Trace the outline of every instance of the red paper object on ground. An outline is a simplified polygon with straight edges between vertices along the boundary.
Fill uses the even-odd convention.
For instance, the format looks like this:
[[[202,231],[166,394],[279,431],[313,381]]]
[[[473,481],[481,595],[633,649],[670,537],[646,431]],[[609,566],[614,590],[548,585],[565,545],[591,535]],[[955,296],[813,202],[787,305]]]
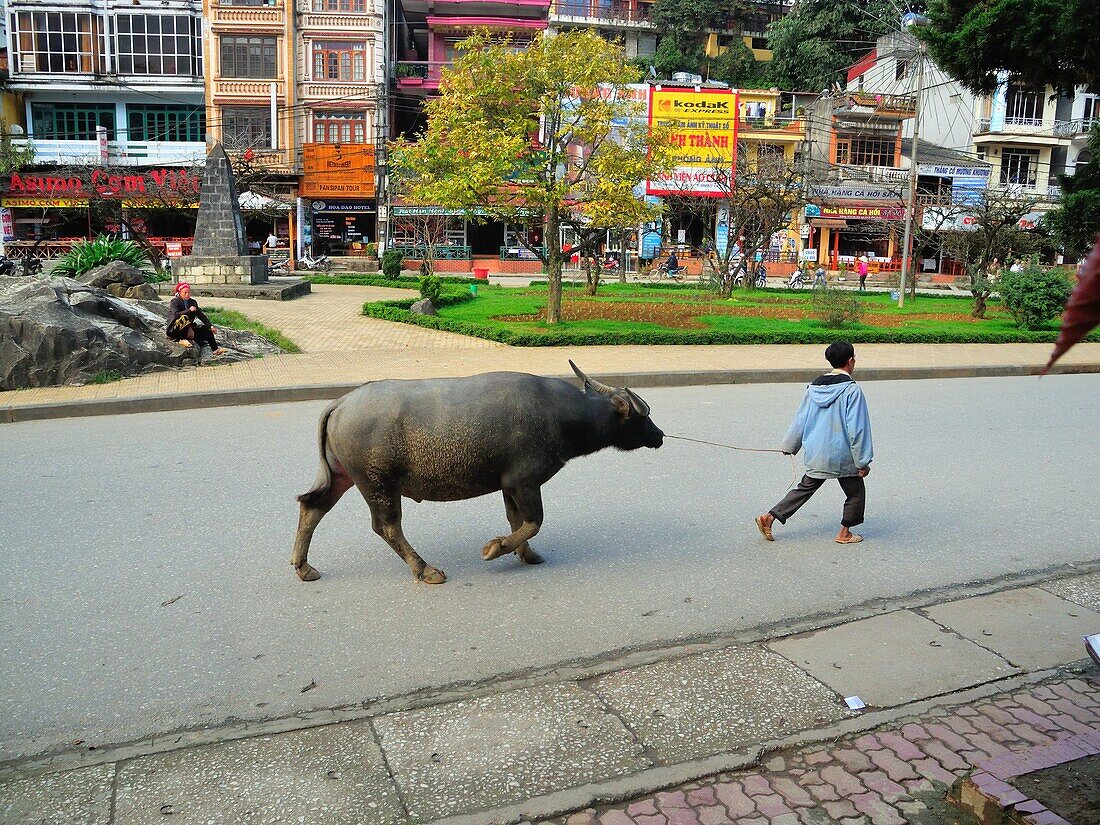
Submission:
[[[1100,324],[1100,236],[1096,244],[1081,268],[1078,283],[1071,294],[1062,317],[1060,332],[1050,359],[1041,374],[1046,374],[1059,358]]]

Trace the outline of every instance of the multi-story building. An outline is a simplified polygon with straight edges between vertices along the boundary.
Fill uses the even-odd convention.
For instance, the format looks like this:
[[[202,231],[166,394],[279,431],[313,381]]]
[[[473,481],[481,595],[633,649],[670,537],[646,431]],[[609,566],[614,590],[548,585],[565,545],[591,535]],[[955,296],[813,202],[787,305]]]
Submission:
[[[238,172],[239,184],[255,194],[245,202],[251,207],[246,215],[246,230],[254,247],[272,230],[281,240],[296,241],[296,215],[297,179],[300,168],[298,123],[301,117],[297,99],[298,42],[295,35],[293,0],[203,0],[205,39],[209,51],[205,64],[205,101],[209,140],[223,144]]]
[[[94,5],[76,0],[7,0],[10,70],[9,90],[22,96],[27,134],[36,152],[29,182],[17,174],[3,180],[3,205],[14,210],[16,242],[8,250],[19,256],[21,240],[34,247],[34,254],[46,257],[66,248],[66,239],[105,229],[89,209],[89,199],[126,197],[132,203],[148,197],[182,197],[194,187],[194,169],[205,157],[202,16],[189,0],[163,0],[155,6],[108,0]],[[158,225],[145,227],[154,238],[190,235],[194,215],[164,213]],[[182,180],[186,191],[172,189]]]
[[[553,32],[577,29],[593,29],[608,40],[621,42],[628,59],[651,56],[656,51],[659,35],[651,17],[652,0],[554,0],[549,9],[549,28]]]
[[[794,8],[794,0],[751,0],[746,5],[745,10],[730,20],[729,25],[722,30],[709,32],[705,48],[705,53],[709,59],[723,54],[736,39],[741,39],[758,61],[767,62],[772,59],[772,52],[768,44],[767,35],[768,27],[782,18]]]
[[[437,93],[442,69],[455,60],[457,44],[477,31],[487,30],[509,40],[517,48],[521,48],[538,33],[547,29],[550,0],[401,0],[396,5],[393,46],[394,74],[391,99],[391,119],[394,134],[413,136],[422,126],[422,104],[426,98]],[[538,261],[518,240],[518,234],[527,230],[497,221],[471,221],[459,213],[449,214],[433,207],[404,205],[399,198],[391,212],[388,242],[407,251],[406,257],[414,257],[418,234],[422,228],[418,222],[426,209],[435,209],[434,216],[449,219],[437,230],[448,239],[447,255],[457,262],[443,265],[462,269],[473,265],[493,271],[538,272]]]
[[[1043,89],[1025,87],[1005,76],[991,95],[979,97],[976,102],[973,140],[974,150],[979,158],[988,161],[992,168],[991,186],[1004,188],[1030,195],[1047,202],[1056,199],[1060,194],[1056,184],[1058,175],[1065,171],[1065,164],[1072,137],[1067,131],[1059,127],[1057,116],[1057,96],[1049,86]],[[1056,152],[1060,163],[1054,163]]]
[[[908,172],[902,154],[902,127],[915,113],[914,97],[853,91],[836,96],[822,97],[811,110],[806,127],[806,169],[814,203],[806,209],[810,231],[807,245],[817,249],[818,260],[834,269],[851,265],[861,254],[870,257],[873,271],[896,271],[900,265],[901,222],[904,217],[903,199]]]
[[[301,196],[310,200],[309,217],[303,224],[303,236],[319,251],[334,255],[361,254],[366,243],[376,240],[377,210],[375,179],[375,145],[386,137],[379,130],[379,109],[384,99],[385,61],[383,13],[385,0],[298,0],[297,78],[299,107],[293,120],[298,124],[296,138],[302,148]]]

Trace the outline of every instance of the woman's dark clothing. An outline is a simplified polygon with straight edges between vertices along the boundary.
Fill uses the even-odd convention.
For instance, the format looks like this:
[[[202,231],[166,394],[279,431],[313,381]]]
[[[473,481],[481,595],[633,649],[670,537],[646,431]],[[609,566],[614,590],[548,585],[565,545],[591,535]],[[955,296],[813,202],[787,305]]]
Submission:
[[[219,346],[214,336],[212,324],[192,297],[185,301],[177,295],[171,299],[166,333],[168,338],[177,341],[187,338],[200,346],[207,345],[213,350],[218,350]],[[181,318],[186,318],[189,322],[181,322]]]

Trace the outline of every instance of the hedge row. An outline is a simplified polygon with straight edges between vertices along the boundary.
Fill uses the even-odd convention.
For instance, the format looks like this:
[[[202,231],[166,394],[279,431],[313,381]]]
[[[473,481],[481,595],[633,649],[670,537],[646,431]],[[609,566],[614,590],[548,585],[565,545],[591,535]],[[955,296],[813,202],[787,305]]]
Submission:
[[[305,278],[313,284],[349,285],[364,286],[373,286],[410,289],[419,289],[420,283],[420,278],[416,276],[401,276],[397,278],[388,278],[381,274],[365,274],[361,275],[310,275]],[[441,282],[467,285],[473,283],[485,284],[485,281],[476,281],[472,278],[455,276],[438,276]]]
[[[868,328],[855,327],[833,330],[823,328],[766,332],[639,330],[623,332],[584,332],[567,329],[538,332],[508,329],[434,316],[417,315],[407,311],[413,300],[401,301],[369,302],[362,307],[365,315],[386,320],[412,324],[517,346],[661,345],[710,344],[828,344],[841,335],[853,343],[1052,343],[1057,336],[1057,331],[1012,331],[996,330],[944,331]],[[442,307],[472,300],[473,295],[444,295]],[[1100,341],[1100,335],[1094,333],[1087,340]]]

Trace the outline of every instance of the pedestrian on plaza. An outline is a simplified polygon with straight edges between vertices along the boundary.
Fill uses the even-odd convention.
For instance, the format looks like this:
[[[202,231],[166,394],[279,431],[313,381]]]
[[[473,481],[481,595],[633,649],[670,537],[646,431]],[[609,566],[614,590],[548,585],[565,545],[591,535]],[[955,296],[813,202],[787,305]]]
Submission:
[[[840,529],[834,541],[840,544],[853,544],[863,541],[862,536],[852,533],[851,528],[863,523],[866,499],[864,478],[869,474],[873,455],[871,428],[866,400],[860,388],[852,378],[855,362],[854,346],[847,341],[836,341],[828,346],[824,355],[833,369],[810,384],[781,447],[785,454],[794,455],[804,448],[805,474],[797,486],[767,513],[756,518],[756,524],[766,540],[773,541],[772,525],[777,520],[783,525],[829,478],[837,479],[846,496]]]
[[[869,263],[866,255],[862,255],[859,259],[857,269],[859,281],[859,291],[865,291],[865,285],[869,270]]]
[[[826,271],[823,265],[819,264],[815,270],[814,281],[814,286],[825,288],[827,285]]]
[[[175,286],[175,295],[170,301],[166,333],[167,337],[189,349],[195,344],[202,346],[209,346],[214,356],[226,353],[226,349],[219,346],[214,336],[214,327],[199,307],[196,300],[190,297],[191,289],[187,282],[181,281]]]

